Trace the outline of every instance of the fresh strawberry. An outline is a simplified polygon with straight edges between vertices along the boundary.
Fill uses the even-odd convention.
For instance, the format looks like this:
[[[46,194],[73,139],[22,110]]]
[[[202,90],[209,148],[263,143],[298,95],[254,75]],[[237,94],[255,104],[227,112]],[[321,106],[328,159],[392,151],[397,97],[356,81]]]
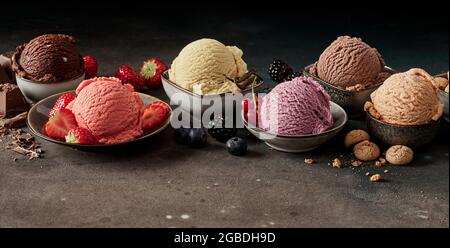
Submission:
[[[140,75],[145,81],[145,83],[148,87],[152,88],[156,88],[160,86],[161,86],[161,75],[165,70],[166,72],[167,68],[166,64],[162,61],[156,58],[152,58],[145,61],[144,62],[141,68]]]
[[[84,56],[83,58],[84,62],[85,74],[85,79],[89,79],[97,76],[98,66],[98,64],[95,58],[91,56]]]
[[[162,123],[166,118],[168,113],[169,113],[169,107],[164,102],[158,101],[151,104],[145,108],[143,115],[143,129],[151,129],[156,127]]]
[[[136,91],[141,90],[145,85],[144,81],[131,67],[127,66],[121,66],[117,69],[116,73],[116,77],[120,79],[124,84],[129,84],[133,86],[135,90]]]
[[[72,93],[66,93],[59,97],[53,107],[50,111],[48,115],[49,118],[55,114],[55,112],[62,108],[66,108],[68,104],[76,98],[76,96]]]
[[[45,132],[49,137],[61,140],[64,140],[69,130],[75,127],[77,127],[77,124],[76,119],[73,113],[69,110],[65,108],[60,109],[54,113],[54,115],[50,117],[47,123],[45,124],[44,129]]]
[[[69,143],[75,144],[90,145],[97,144],[98,142],[97,138],[88,130],[84,128],[80,127],[77,127],[70,129],[68,133],[65,137],[66,142]]]

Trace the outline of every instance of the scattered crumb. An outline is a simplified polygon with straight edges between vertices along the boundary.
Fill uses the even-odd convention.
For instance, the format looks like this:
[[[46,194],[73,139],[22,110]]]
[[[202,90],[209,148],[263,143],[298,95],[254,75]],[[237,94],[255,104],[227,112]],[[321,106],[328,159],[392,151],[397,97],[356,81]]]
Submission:
[[[174,218],[173,217],[172,215],[166,215],[166,219],[170,220]]]
[[[342,162],[337,158],[335,158],[332,163],[332,167],[335,168],[341,168],[342,164]]]
[[[366,176],[370,176],[370,172],[366,172],[365,174]]]
[[[351,165],[355,167],[357,167],[361,166],[362,162],[358,160],[353,160],[355,161],[351,162]]]
[[[186,220],[190,218],[190,216],[186,214],[182,214],[181,217],[181,219]]]
[[[389,171],[388,170],[384,170],[384,173],[389,173]]]
[[[257,182],[261,182],[261,179],[257,178],[259,179],[256,179]]]
[[[377,182],[381,180],[381,175],[380,174],[376,174],[370,177],[370,181],[375,182]]]
[[[15,158],[14,157],[13,162],[15,162],[19,159]]]
[[[304,163],[309,164],[310,165],[315,163],[316,162],[312,159],[309,158],[305,159],[304,158]]]

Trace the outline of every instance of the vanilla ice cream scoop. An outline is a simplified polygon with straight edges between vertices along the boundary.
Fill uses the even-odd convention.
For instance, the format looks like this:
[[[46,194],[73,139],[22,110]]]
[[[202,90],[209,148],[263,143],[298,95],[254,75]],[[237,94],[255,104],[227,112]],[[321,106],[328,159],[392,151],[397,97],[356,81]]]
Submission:
[[[240,92],[240,88],[233,81],[242,76],[247,72],[247,66],[242,58],[243,54],[242,50],[234,46],[226,46],[217,40],[211,39],[200,39],[189,44],[182,49],[178,56],[174,60],[169,71],[169,77],[171,81],[184,88],[197,94],[204,95],[218,94],[230,92],[233,93]]]
[[[403,73],[398,73],[391,76],[375,91],[371,95],[372,102],[367,102],[364,109],[370,112],[376,118],[391,124],[404,125],[418,125],[427,124],[440,118],[443,112],[443,105],[440,101],[437,94],[438,89],[434,85],[433,78],[428,73],[421,69],[415,68]]]

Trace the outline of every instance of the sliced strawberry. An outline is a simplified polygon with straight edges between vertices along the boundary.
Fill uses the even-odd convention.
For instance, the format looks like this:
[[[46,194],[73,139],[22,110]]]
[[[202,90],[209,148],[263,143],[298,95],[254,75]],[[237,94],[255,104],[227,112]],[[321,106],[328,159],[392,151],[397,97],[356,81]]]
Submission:
[[[161,86],[161,75],[165,70],[166,72],[167,68],[166,64],[162,61],[156,58],[150,58],[144,62],[141,68],[140,75],[144,80],[146,85],[151,88],[155,88]]]
[[[115,76],[121,80],[123,84],[129,84],[133,86],[136,92],[143,89],[145,85],[144,81],[131,67],[127,66],[120,66],[117,70]]]
[[[52,109],[50,111],[48,115],[49,118],[55,114],[55,112],[62,108],[66,108],[69,103],[73,101],[76,97],[73,93],[66,93],[58,98]]]
[[[143,129],[150,129],[154,128],[158,126],[167,118],[167,114],[169,113],[169,107],[164,102],[158,101],[151,104],[145,108],[143,115]]]
[[[50,137],[55,139],[64,140],[69,130],[75,127],[77,127],[77,123],[74,114],[69,110],[65,108],[60,109],[54,113],[54,115],[50,117],[47,123],[45,124],[44,129],[45,133]]]
[[[68,143],[77,144],[90,145],[97,144],[98,142],[97,138],[88,130],[84,128],[80,127],[77,127],[70,129],[68,133],[65,137],[66,142]]]
[[[83,58],[84,62],[85,74],[85,79],[89,79],[97,76],[98,66],[98,64],[95,58],[91,56],[84,56]]]

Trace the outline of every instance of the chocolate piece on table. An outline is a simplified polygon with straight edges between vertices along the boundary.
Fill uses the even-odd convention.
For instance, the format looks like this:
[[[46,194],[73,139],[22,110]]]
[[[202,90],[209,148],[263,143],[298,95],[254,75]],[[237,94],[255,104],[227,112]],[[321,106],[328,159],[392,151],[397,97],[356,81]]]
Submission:
[[[0,84],[0,118],[10,118],[14,117],[20,113],[28,111],[30,106],[26,101],[20,90],[17,85],[10,84]]]
[[[12,56],[14,52],[5,52],[7,53],[0,54],[0,83],[15,83],[15,76],[12,69]]]
[[[4,118],[0,119],[0,127],[11,128],[18,128],[24,126],[25,126],[27,118],[27,112],[23,112],[11,118]]]

